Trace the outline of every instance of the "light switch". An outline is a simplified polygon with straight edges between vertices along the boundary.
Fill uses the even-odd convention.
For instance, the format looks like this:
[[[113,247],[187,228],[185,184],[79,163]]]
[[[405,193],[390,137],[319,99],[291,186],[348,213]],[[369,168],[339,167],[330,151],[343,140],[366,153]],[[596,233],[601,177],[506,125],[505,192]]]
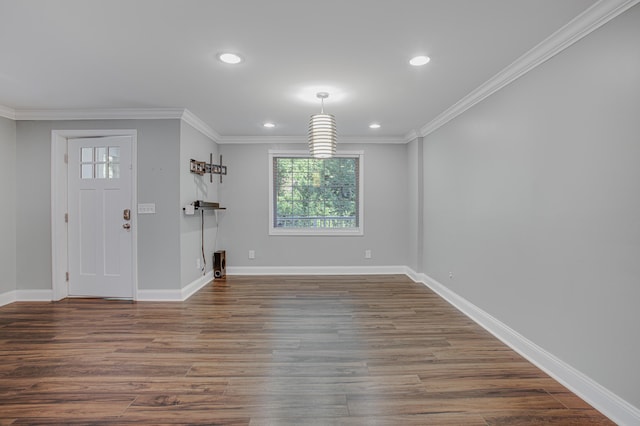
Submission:
[[[155,203],[147,203],[145,204],[138,204],[138,214],[155,214],[156,212],[155,207],[156,209],[156,207]]]

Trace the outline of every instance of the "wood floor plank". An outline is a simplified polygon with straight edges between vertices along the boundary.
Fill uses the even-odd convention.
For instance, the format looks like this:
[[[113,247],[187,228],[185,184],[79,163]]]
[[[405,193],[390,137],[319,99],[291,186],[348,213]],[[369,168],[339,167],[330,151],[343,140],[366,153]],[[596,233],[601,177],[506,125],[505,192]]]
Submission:
[[[464,392],[430,393],[426,392],[416,395],[395,395],[391,396],[379,395],[356,396],[349,395],[348,401],[349,411],[352,415],[364,416],[373,413],[380,415],[391,414],[399,415],[433,413],[440,413],[444,411],[465,412],[472,412],[481,413],[490,407],[494,410],[557,409],[564,409],[563,405],[543,390],[512,390],[494,390],[490,392]]]
[[[21,302],[0,307],[0,425],[81,425],[94,424],[115,425],[142,424],[165,425],[427,425],[612,424],[608,419],[507,347],[424,286],[400,275],[354,276],[232,276],[210,283],[184,303],[151,302],[147,303],[90,299],[68,299],[53,303]]]
[[[4,394],[0,407],[3,418],[13,418],[27,417],[36,419],[40,417],[57,418],[61,424],[67,419],[76,419],[81,418],[89,420],[99,417],[110,417],[115,418],[123,414],[135,399],[134,395],[95,395],[67,393],[61,393],[54,395],[36,395],[30,394],[9,396]]]
[[[403,415],[385,416],[354,416],[334,418],[287,418],[265,419],[252,419],[249,426],[298,426],[302,425],[307,426],[365,426],[369,425],[382,426],[426,426],[430,425],[439,426],[486,426],[486,422],[482,416],[476,414],[458,413],[435,413],[433,414]]]
[[[305,395],[348,394],[362,395],[388,393],[386,394],[401,393],[405,394],[424,391],[424,385],[417,376],[409,376],[395,375],[393,376],[359,376],[355,377],[343,376],[331,377],[327,376],[313,377],[303,377],[231,378],[225,393],[227,395],[281,394],[288,394],[293,393]]]
[[[489,426],[522,426],[536,424],[568,426],[582,426],[609,425],[614,426],[616,424],[605,418],[600,417],[595,410],[555,410],[541,409],[539,410],[505,411],[501,413],[485,413],[485,417]]]
[[[431,392],[451,392],[467,390],[484,390],[489,392],[495,389],[544,389],[551,394],[568,392],[571,395],[575,395],[571,393],[563,386],[554,380],[548,377],[522,377],[515,380],[513,378],[493,377],[484,377],[480,378],[466,377],[449,377],[431,378],[422,382],[427,389]]]
[[[84,393],[94,395],[127,393],[136,395],[159,394],[195,394],[222,395],[229,388],[227,379],[209,378],[198,379],[183,377],[149,377],[141,376],[137,377],[131,376],[122,377],[118,376],[103,376],[101,377],[85,377],[81,378],[73,377],[43,378],[39,379],[30,386],[22,389],[22,393],[29,395],[56,394],[68,392],[73,393]]]

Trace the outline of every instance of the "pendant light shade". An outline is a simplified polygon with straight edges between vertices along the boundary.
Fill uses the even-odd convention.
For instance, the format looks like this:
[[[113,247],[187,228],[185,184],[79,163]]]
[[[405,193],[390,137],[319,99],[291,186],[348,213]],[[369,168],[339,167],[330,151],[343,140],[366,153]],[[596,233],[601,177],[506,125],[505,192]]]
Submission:
[[[322,108],[321,113],[312,115],[310,120],[309,129],[309,146],[310,154],[315,158],[330,158],[334,156],[336,152],[336,147],[337,135],[334,115],[324,113],[324,99],[328,97],[328,93],[324,92],[320,92],[316,96],[321,99]]]

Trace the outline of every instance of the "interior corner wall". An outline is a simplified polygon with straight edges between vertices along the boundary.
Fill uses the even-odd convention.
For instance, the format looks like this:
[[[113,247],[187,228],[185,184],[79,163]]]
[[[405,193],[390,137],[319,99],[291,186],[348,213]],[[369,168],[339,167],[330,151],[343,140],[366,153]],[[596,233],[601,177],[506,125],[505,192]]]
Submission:
[[[407,202],[407,146],[403,144],[343,144],[338,147],[338,151],[364,151],[364,236],[269,236],[269,170],[268,149],[308,151],[307,144],[221,144],[220,151],[228,168],[228,173],[220,187],[220,201],[228,209],[221,213],[219,247],[227,251],[227,266],[232,267],[368,267],[407,265]],[[372,251],[372,259],[365,259],[364,254],[367,249]],[[248,259],[248,250],[255,250],[255,259]]]
[[[15,229],[16,219],[16,126],[14,121],[0,116],[0,195],[3,201],[3,206],[0,210],[0,294],[16,291],[16,233]]]
[[[190,159],[209,162],[212,153],[214,165],[219,163],[218,146],[214,141],[197,130],[182,120],[181,125],[180,148],[180,246],[181,286],[184,287],[197,280],[203,276],[203,271],[197,267],[196,260],[200,261],[203,267],[206,260],[206,268],[205,273],[212,271],[212,259],[217,237],[217,228],[216,213],[212,211],[198,211],[192,216],[183,214],[182,207],[196,200],[218,202],[218,184],[220,179],[219,175],[213,175],[213,183],[209,174],[199,175],[190,172]],[[202,253],[202,244],[204,244],[204,260]],[[204,215],[204,227],[202,223],[202,215]]]
[[[640,286],[640,122],[638,114],[640,107],[640,5],[634,7],[424,138],[424,258],[426,274],[636,407],[640,407],[640,341],[638,337]]]
[[[156,214],[138,215],[138,290],[180,290],[180,239],[178,218],[180,214],[179,196],[180,120],[175,119],[162,120],[89,120],[67,121],[16,121],[16,164],[21,165],[17,178],[16,205],[18,209],[16,224],[17,290],[52,289],[51,245],[51,150],[52,130],[137,129],[137,203],[156,203]],[[136,205],[131,208],[136,213]]]
[[[414,271],[419,273],[423,272],[423,229],[424,223],[423,212],[424,206],[423,167],[423,138],[416,138],[408,143],[407,167],[408,179],[407,187],[409,195],[408,198],[408,212],[409,216],[408,221],[408,261],[407,266]]]

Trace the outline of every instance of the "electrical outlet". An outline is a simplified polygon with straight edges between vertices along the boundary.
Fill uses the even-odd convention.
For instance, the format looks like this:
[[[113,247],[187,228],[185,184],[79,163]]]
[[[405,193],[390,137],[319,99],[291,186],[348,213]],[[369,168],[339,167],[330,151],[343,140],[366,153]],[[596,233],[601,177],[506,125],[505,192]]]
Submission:
[[[196,269],[201,269],[201,260],[202,259],[198,258],[196,260]]]
[[[255,250],[249,250],[248,257],[250,259],[255,259]]]
[[[449,272],[449,279],[453,279],[454,275],[453,276],[453,272]]]
[[[155,214],[156,212],[156,207],[155,203],[145,203],[143,204],[138,204],[138,214]]]
[[[366,249],[368,250],[365,250],[365,258],[367,259],[371,259],[372,257],[372,251],[370,249]]]

